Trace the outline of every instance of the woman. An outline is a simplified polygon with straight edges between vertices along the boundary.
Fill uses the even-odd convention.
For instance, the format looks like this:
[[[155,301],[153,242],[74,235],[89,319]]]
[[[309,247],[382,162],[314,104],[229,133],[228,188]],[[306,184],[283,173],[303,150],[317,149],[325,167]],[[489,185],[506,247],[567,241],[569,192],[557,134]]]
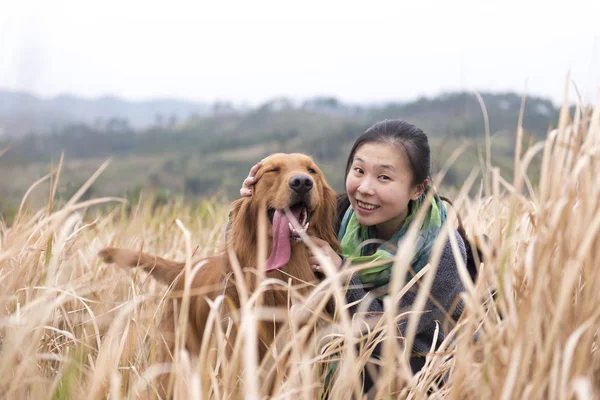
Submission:
[[[409,227],[426,200],[427,193],[433,189],[430,184],[430,149],[426,134],[420,129],[402,120],[385,120],[372,126],[357,139],[348,157],[346,168],[346,193],[338,197],[338,219],[335,226],[342,249],[342,254],[338,254],[323,239],[310,237],[336,268],[341,268],[348,260],[353,264],[360,264],[376,260],[391,260],[386,265],[368,268],[359,272],[353,276],[346,296],[348,304],[363,299],[370,290],[377,296],[368,307],[368,312],[383,312],[382,299],[390,279],[394,255]],[[414,374],[423,367],[426,353],[431,349],[437,322],[443,324],[449,314],[456,316],[462,312],[462,302],[458,301],[458,295],[465,290],[458,274],[449,239],[443,250],[431,291],[419,322],[412,351],[411,366]],[[420,228],[414,256],[411,262],[412,274],[416,273],[427,264],[436,239],[446,218],[446,210],[438,195],[434,194],[430,201],[429,208]],[[256,173],[262,164],[258,163],[251,170],[240,191],[241,196],[251,196]],[[419,285],[414,285],[412,289],[401,298],[400,307],[410,309],[416,297]],[[465,242],[459,232],[453,231],[464,262],[466,259]],[[317,258],[313,253],[311,260],[312,267],[316,272],[321,271]],[[365,392],[373,385],[370,377],[365,373]],[[440,331],[437,338],[436,347],[444,340],[444,334]],[[405,334],[406,324],[406,320],[399,325],[400,333]],[[350,312],[355,313],[359,306],[353,306]],[[360,245],[367,240],[370,244]]]

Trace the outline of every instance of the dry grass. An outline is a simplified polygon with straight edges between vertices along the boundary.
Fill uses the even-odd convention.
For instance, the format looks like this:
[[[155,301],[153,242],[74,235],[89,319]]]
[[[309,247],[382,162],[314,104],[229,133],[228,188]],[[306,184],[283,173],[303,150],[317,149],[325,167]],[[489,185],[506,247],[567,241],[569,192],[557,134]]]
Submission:
[[[179,203],[151,212],[150,205],[140,204],[128,215],[118,207],[110,215],[95,215],[87,208],[101,199],[80,203],[77,197],[56,212],[49,207],[29,215],[22,213],[10,227],[0,226],[0,392],[6,399],[55,399],[144,398],[153,395],[153,382],[160,373],[175,370],[172,392],[176,398],[264,398],[269,383],[275,398],[315,398],[322,393],[325,362],[339,360],[336,377],[329,389],[333,399],[360,397],[358,376],[375,341],[395,335],[395,312],[387,311],[379,321],[370,321],[370,334],[358,335],[367,325],[357,318],[351,320],[341,307],[333,320],[324,314],[321,293],[342,297],[341,278],[328,269],[328,279],[316,286],[313,297],[293,302],[305,304],[281,315],[256,307],[258,295],[246,294],[237,323],[243,333],[227,359],[224,346],[228,321],[215,304],[211,329],[199,356],[177,351],[173,365],[156,364],[156,348],[161,338],[156,328],[165,289],[141,272],[129,272],[101,264],[96,255],[106,244],[139,249],[173,259],[186,259],[215,252],[220,244],[227,216],[227,206],[208,203],[194,212]],[[600,316],[600,101],[595,109],[578,109],[573,117],[563,107],[558,127],[546,140],[515,160],[515,175],[510,184],[483,160],[486,193],[480,201],[465,196],[476,175],[472,176],[455,201],[470,233],[487,233],[492,241],[478,284],[470,284],[464,266],[460,266],[467,289],[463,296],[468,310],[440,350],[431,353],[422,372],[412,377],[402,341],[384,340],[384,355],[374,398],[431,398],[542,399],[597,398],[600,394],[600,359],[597,336]],[[288,328],[273,350],[272,360],[257,366],[255,324],[262,318],[283,320]],[[524,172],[536,150],[543,154],[540,185],[533,187]],[[406,264],[399,255],[392,285],[400,294]],[[427,293],[422,292],[408,318],[413,328]],[[420,281],[424,291],[430,285],[435,262]],[[386,310],[393,310],[399,296],[385,299]],[[260,290],[270,285],[287,286],[286,282],[265,281]],[[444,375],[448,381],[440,388],[435,383]],[[59,169],[51,178],[55,187]],[[413,342],[410,327],[406,343]]]

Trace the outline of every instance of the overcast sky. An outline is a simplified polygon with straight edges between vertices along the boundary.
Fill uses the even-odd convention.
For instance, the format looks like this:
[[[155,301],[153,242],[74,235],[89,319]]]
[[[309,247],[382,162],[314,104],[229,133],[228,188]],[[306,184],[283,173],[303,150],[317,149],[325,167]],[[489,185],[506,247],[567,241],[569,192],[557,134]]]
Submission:
[[[276,96],[287,96],[298,99],[316,95],[332,95],[351,102],[405,100],[452,90],[522,91],[527,83],[527,93],[548,97],[559,104],[568,71],[588,102],[594,99],[600,86],[600,0],[539,1],[507,0],[491,2],[475,0],[433,2],[420,0],[385,2],[373,0],[360,2],[342,1],[188,1],[171,0],[158,3],[137,0],[69,1],[0,0],[0,88],[23,90],[47,97],[68,93],[91,98],[110,94],[133,100],[168,97],[205,101],[226,100],[255,104]]]

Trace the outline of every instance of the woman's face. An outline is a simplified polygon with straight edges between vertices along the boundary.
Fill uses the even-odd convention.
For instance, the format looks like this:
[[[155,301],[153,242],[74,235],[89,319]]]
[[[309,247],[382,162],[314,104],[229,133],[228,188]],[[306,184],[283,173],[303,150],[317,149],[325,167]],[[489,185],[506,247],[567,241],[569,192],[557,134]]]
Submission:
[[[408,160],[403,149],[397,145],[386,143],[365,143],[356,150],[346,181],[346,190],[359,223],[365,226],[376,226],[377,238],[387,240],[397,231],[407,216],[409,200],[417,200],[423,192],[424,185],[412,186],[412,174]]]

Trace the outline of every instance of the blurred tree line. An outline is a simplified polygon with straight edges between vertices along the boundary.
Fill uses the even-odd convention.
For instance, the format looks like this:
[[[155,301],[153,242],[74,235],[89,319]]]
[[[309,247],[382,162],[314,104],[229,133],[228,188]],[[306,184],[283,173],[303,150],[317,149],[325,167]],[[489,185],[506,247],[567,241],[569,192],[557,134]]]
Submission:
[[[343,190],[343,172],[348,151],[353,141],[371,124],[384,118],[402,118],[422,128],[430,137],[434,159],[438,159],[437,166],[455,149],[460,139],[480,143],[485,135],[483,115],[477,98],[472,93],[451,93],[432,98],[423,98],[407,103],[391,103],[374,106],[349,105],[331,97],[320,97],[297,104],[286,98],[274,99],[250,110],[238,111],[229,103],[216,104],[211,114],[182,121],[157,114],[155,126],[141,131],[133,130],[126,119],[115,118],[99,121],[91,125],[73,124],[51,134],[39,135],[34,133],[18,138],[0,140],[0,148],[11,147],[0,159],[0,168],[45,164],[57,159],[64,152],[66,162],[106,159],[110,157],[125,160],[120,165],[122,172],[116,176],[128,184],[129,190],[143,187],[159,194],[162,200],[177,192],[193,198],[217,193],[235,197],[242,179],[252,164],[264,156],[276,151],[308,153],[323,165],[328,179],[337,190]],[[503,137],[498,154],[506,159],[498,163],[512,166],[513,145],[522,97],[511,93],[501,94],[483,93],[492,133]],[[524,128],[531,140],[543,138],[551,125],[555,124],[558,111],[550,101],[538,98],[527,98],[524,117]],[[446,184],[458,186],[479,158],[472,156],[462,158],[448,174]],[[123,194],[109,187],[110,182],[99,183],[94,188],[94,195]],[[134,168],[140,156],[156,161],[148,168]],[[72,193],[80,181],[74,181],[63,191]],[[5,210],[10,202],[0,194],[0,204]],[[34,181],[24,182],[25,188]],[[0,181],[0,193],[4,192]]]

